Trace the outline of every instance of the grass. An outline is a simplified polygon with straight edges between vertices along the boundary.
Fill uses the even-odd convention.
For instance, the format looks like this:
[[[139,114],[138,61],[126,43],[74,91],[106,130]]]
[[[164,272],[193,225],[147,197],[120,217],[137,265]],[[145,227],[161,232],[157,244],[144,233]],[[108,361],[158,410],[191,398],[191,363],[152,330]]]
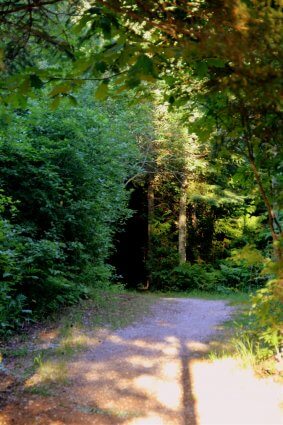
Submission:
[[[244,368],[252,368],[257,374],[262,376],[278,374],[276,367],[276,362],[272,351],[260,343],[253,324],[248,316],[249,306],[247,299],[245,303],[240,303],[240,307],[235,312],[232,319],[226,322],[221,325],[221,331],[215,339],[209,343],[210,349],[208,353],[208,358],[212,361],[225,358],[233,358]]]
[[[33,386],[25,388],[25,392],[30,394],[37,395],[44,397],[49,397],[53,395],[53,393],[50,388],[50,386],[43,385],[39,385],[37,386]]]
[[[53,387],[67,382],[68,376],[67,366],[69,359],[89,347],[101,342],[96,335],[96,330],[102,327],[111,330],[127,326],[145,315],[149,314],[150,307],[156,300],[156,296],[146,296],[139,294],[131,294],[125,291],[116,292],[99,290],[94,292],[92,298],[70,307],[53,317],[53,323],[49,318],[45,323],[32,327],[29,331],[29,335],[15,335],[1,350],[4,366],[8,366],[18,378],[27,384],[25,391],[47,397]]]
[[[81,351],[87,347],[89,340],[89,338],[85,335],[76,334],[75,332],[70,332],[70,334],[62,339],[58,347],[55,352],[66,357],[71,357],[75,354]]]
[[[67,369],[67,365],[65,361],[52,361],[48,360],[48,361],[43,362],[39,367],[36,374],[38,374],[38,379],[40,383],[59,383],[65,384],[67,381],[67,375],[68,371]]]
[[[208,358],[213,361],[225,358],[233,358],[244,368],[252,368],[257,374],[262,376],[269,375],[273,375],[277,374],[276,363],[274,357],[270,355],[269,350],[263,349],[258,343],[258,342],[249,335],[238,333],[225,344],[218,343],[218,345],[212,344],[212,349],[208,354]]]
[[[43,397],[48,397],[56,395],[56,389],[60,389],[60,386],[68,384],[68,365],[66,361],[58,361],[57,359],[51,360],[44,360],[40,359],[40,361],[37,361],[37,368],[33,369],[33,373],[25,379],[24,388],[24,392],[30,394],[37,395]]]
[[[96,406],[76,405],[76,409],[84,413],[92,414],[96,414],[104,416],[108,416],[113,417],[119,419],[128,419],[135,418],[141,415],[141,413],[137,411],[129,411],[113,409],[103,409]]]
[[[153,293],[156,296],[164,297],[179,298],[192,298],[212,300],[226,300],[233,304],[239,304],[243,303],[243,304],[247,303],[249,299],[249,293],[237,292],[222,293],[218,292],[211,292],[196,290],[188,292],[173,292],[169,291],[165,292],[161,292],[157,291]]]
[[[29,350],[27,346],[22,347],[12,348],[3,349],[2,352],[3,355],[6,356],[17,358],[20,357],[24,357],[28,354]]]

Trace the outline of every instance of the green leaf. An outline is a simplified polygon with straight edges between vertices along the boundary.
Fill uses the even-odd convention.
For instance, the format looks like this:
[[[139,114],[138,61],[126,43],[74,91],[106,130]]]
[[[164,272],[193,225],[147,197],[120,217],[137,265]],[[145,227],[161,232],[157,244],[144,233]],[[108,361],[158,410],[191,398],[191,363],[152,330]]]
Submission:
[[[111,19],[109,19],[109,16],[102,16],[99,21],[100,26],[103,34],[105,38],[110,38],[111,36],[111,31],[112,25]],[[95,28],[96,24],[94,21],[94,26]]]
[[[202,78],[206,76],[208,72],[208,68],[207,63],[203,61],[198,61],[196,65],[196,72],[199,77]]]
[[[22,95],[24,95],[28,93],[30,89],[31,85],[31,82],[29,77],[27,77],[27,79],[26,77],[20,85],[19,83],[18,92]]]
[[[130,89],[137,87],[140,83],[141,82],[139,78],[131,78],[127,80],[126,83],[127,87],[132,88]]]
[[[27,102],[27,98],[24,96],[19,92],[16,92],[12,93],[6,97],[5,96],[5,101],[9,104],[15,108],[22,108],[22,109],[26,108]]]
[[[108,94],[108,84],[106,82],[102,82],[98,87],[95,93],[95,98],[98,100],[105,100],[107,98]]]
[[[69,84],[62,84],[53,88],[51,92],[48,94],[52,97],[54,97],[58,95],[59,94],[65,94],[69,92],[70,90],[71,89]]]
[[[98,61],[95,65],[96,70],[103,73],[104,72],[105,72],[107,68],[107,64],[103,61]]]
[[[43,81],[35,74],[31,74],[29,77],[31,87],[36,88],[34,89],[39,89],[43,87],[44,85]]]
[[[209,58],[211,59],[207,59],[207,62],[208,66],[212,66],[217,68],[221,68],[225,67],[225,61],[221,59],[217,58]]]
[[[78,22],[78,23],[73,29],[73,33],[76,34],[80,34],[83,29],[87,26],[88,22],[92,20],[92,16],[90,15],[85,14]]]
[[[92,64],[92,59],[88,57],[89,58],[81,58],[79,59],[75,62],[73,67],[75,72],[79,73],[83,73],[87,71],[90,67]]]
[[[76,97],[75,97],[72,95],[68,95],[68,99],[71,105],[75,106],[79,105],[78,104]]]
[[[4,70],[5,67],[4,62],[4,50],[2,49],[0,49],[0,70]]]
[[[61,99],[61,97],[60,96],[56,96],[51,103],[50,107],[52,111],[53,110],[56,110],[58,107],[60,103]]]
[[[149,56],[143,54],[139,56],[134,66],[132,67],[132,71],[137,74],[142,75],[149,75],[155,78],[159,77],[158,76],[153,63],[152,59],[148,57]]]

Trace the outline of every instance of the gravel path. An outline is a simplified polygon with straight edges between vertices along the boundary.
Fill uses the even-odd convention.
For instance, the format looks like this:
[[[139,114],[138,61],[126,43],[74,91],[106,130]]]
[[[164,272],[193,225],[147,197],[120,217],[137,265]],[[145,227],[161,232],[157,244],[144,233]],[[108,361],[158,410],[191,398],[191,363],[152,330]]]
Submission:
[[[100,346],[90,350],[77,362],[72,365],[72,378],[76,383],[77,392],[72,398],[72,402],[78,406],[86,405],[93,406],[93,413],[98,405],[101,412],[100,418],[92,419],[92,424],[157,425],[193,425],[197,423],[194,398],[190,373],[190,362],[207,350],[209,339],[217,330],[217,326],[230,318],[233,308],[223,301],[212,301],[193,299],[171,299],[167,298],[159,301],[153,306],[151,314],[133,325],[110,334]],[[107,416],[107,411],[111,417]]]
[[[233,315],[233,308],[223,301],[215,301],[192,299],[174,299],[166,298],[156,302],[148,316],[133,325],[113,332],[103,328],[85,352],[68,363],[69,384],[61,388],[57,396],[48,398],[34,397],[24,404],[19,402],[18,411],[15,405],[7,406],[4,416],[0,416],[0,424],[7,425],[101,425],[259,425],[276,425],[281,423],[278,405],[280,388],[275,384],[264,385],[254,377],[250,371],[241,371],[232,360],[210,362],[203,359],[203,353],[207,351],[210,342],[219,331],[218,326]]]
[[[150,316],[137,323],[124,329],[117,331],[101,346],[99,350],[95,349],[93,360],[97,361],[118,355],[124,356],[133,354],[148,355],[157,357],[164,356],[173,356],[188,355],[205,348],[210,336],[216,332],[217,325],[229,320],[234,309],[223,301],[216,301],[195,299],[169,298],[164,298],[157,302],[152,308]],[[143,348],[139,350],[141,344]],[[147,348],[147,353],[145,350],[145,345]]]

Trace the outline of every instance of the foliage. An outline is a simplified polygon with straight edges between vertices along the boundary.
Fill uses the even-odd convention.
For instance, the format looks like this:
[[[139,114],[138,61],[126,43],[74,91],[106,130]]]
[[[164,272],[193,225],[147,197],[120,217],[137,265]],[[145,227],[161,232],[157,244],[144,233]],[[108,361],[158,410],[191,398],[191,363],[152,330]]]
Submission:
[[[282,326],[283,322],[282,303],[277,293],[278,287],[281,283],[275,279],[269,281],[265,287],[257,291],[257,293],[253,296],[252,301],[251,317],[253,321],[253,330],[263,345],[271,349],[271,354],[275,351],[279,352],[283,343]]]
[[[14,2],[4,1],[0,6],[0,28],[2,36],[0,48],[0,101],[7,107],[3,113],[0,148],[1,218],[1,265],[4,283],[1,305],[3,321],[14,310],[18,318],[34,298],[51,307],[78,299],[82,282],[109,281],[110,269],[105,263],[113,247],[113,236],[131,214],[127,208],[128,195],[122,186],[144,176],[153,183],[155,194],[153,245],[147,263],[156,288],[237,290],[256,289],[267,279],[261,273],[262,263],[277,257],[277,268],[282,267],[282,148],[281,137],[282,111],[279,94],[282,83],[281,59],[282,27],[282,8],[279,2],[233,0],[168,2],[117,0],[97,0],[93,6],[83,1],[50,0],[33,2],[24,0]],[[255,297],[255,316],[261,327],[259,331],[268,344],[276,345],[273,320],[265,312],[281,300],[277,285],[270,284]],[[178,230],[176,219],[183,181],[187,183],[187,257],[191,263],[178,266],[176,249]],[[140,106],[130,112],[120,98],[121,92],[134,91],[135,101],[156,96],[163,99],[163,104],[154,118],[155,134],[143,124],[149,110]],[[99,81],[98,85],[86,87],[99,100],[107,100],[109,96],[118,96],[120,102],[98,107],[76,95],[87,80]],[[34,100],[41,89],[55,113],[46,112],[47,103]],[[164,106],[183,108],[176,116],[163,114]],[[264,322],[268,329],[268,335],[263,334]],[[140,142],[136,146],[131,142],[138,137]],[[66,99],[73,106],[66,109]]]
[[[35,318],[47,311],[54,311],[61,305],[74,303],[81,297],[88,296],[89,292],[85,285],[96,286],[108,283],[112,273],[111,267],[105,264],[113,248],[112,237],[131,214],[127,207],[128,196],[124,184],[128,177],[137,170],[138,153],[135,143],[137,137],[142,131],[145,112],[142,107],[136,107],[135,111],[127,109],[127,99],[121,100],[119,104],[108,102],[105,106],[95,104],[87,94],[82,93],[81,104],[72,109],[63,105],[55,113],[48,110],[44,100],[32,101],[27,111],[15,111],[11,122],[3,122],[1,133],[0,154],[1,210],[0,233],[1,243],[0,264],[2,280],[1,297],[1,320],[3,330],[17,326],[31,316]],[[126,109],[119,108],[123,104]]]
[[[154,276],[160,284],[159,289],[182,291],[186,291],[199,290],[223,293],[238,292],[248,292],[262,286],[266,280],[266,278],[260,276],[260,270],[252,270],[246,267],[242,264],[237,266],[228,263],[220,262],[220,268],[202,262],[193,264],[185,263],[166,271],[164,269],[160,272],[154,272]]]
[[[190,291],[196,289],[196,290],[211,291],[215,291],[218,287],[221,282],[221,274],[219,270],[215,270],[212,266],[201,264],[195,264],[191,265],[187,263],[178,266],[173,269],[172,276],[173,286],[175,282],[176,289],[182,290],[186,290]]]
[[[262,287],[266,282],[268,277],[263,272],[264,262],[250,264],[251,258],[249,257],[248,261],[238,259],[237,255],[241,255],[250,248],[245,247],[241,250],[238,250],[236,256],[229,257],[214,264],[202,262],[192,264],[186,263],[176,266],[178,262],[177,252],[171,252],[164,248],[159,247],[154,250],[153,254],[156,255],[159,261],[151,261],[150,264],[153,268],[152,276],[154,288],[161,290],[189,291],[198,290],[217,292],[222,293],[239,292],[253,292],[257,289]],[[257,255],[261,255],[257,250]]]
[[[220,261],[219,264],[222,276],[222,283],[223,287],[231,288],[243,291],[254,291],[258,288],[263,286],[267,279],[265,275],[262,273],[266,261],[261,252],[251,245],[246,245],[242,248],[233,250],[230,257]]]
[[[166,82],[165,99],[172,104],[185,104],[191,95],[192,80],[204,80],[208,88],[230,90],[242,98],[248,97],[251,103],[257,104],[259,99],[266,104],[277,102],[280,85],[280,51],[282,10],[278,1],[267,3],[263,1],[255,2],[221,0],[213,2],[199,1],[192,4],[183,0],[176,4],[152,1],[143,2],[126,0],[109,0],[97,1],[94,6],[81,1],[52,0],[43,2],[2,2],[0,23],[6,47],[2,49],[2,71],[5,77],[2,86],[3,99],[7,102],[20,103],[27,93],[32,93],[43,85],[53,83],[56,87],[49,94],[58,103],[65,96],[72,95],[72,91],[80,86],[85,79],[101,79],[97,92],[98,97],[107,97],[110,80],[114,82],[117,91],[132,89],[146,89],[149,83],[161,78]],[[47,55],[49,47],[49,61],[42,63],[42,54]],[[14,68],[11,76],[11,61]],[[56,51],[61,53],[59,60]]]

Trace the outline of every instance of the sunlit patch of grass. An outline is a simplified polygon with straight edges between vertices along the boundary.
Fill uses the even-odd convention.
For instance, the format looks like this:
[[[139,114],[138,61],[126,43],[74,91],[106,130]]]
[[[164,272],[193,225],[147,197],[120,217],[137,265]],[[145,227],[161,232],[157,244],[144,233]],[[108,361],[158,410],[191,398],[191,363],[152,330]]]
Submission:
[[[116,293],[104,291],[96,291],[96,293],[91,300],[85,301],[79,305],[69,309],[62,322],[60,332],[61,336],[68,336],[72,330],[72,327],[80,329],[81,328],[92,330],[98,327],[106,325],[112,329],[115,329],[129,325],[140,317],[148,314],[150,307],[156,300],[156,296],[145,296],[137,293],[133,294],[124,291],[123,293]]]
[[[233,319],[226,322],[221,325],[221,331],[209,345],[210,349],[208,355],[208,357],[211,361],[230,357],[234,359],[244,368],[252,368],[259,374],[263,375],[276,373],[276,367],[275,360],[269,349],[262,346],[254,333],[253,325],[249,322],[248,309],[248,305],[243,304],[234,312]]]
[[[224,344],[219,341],[218,343],[212,342],[210,347],[212,347],[207,357],[212,361],[225,358],[233,358],[239,361],[243,367],[253,367],[256,365],[257,353],[256,347],[252,340],[248,338],[239,338],[235,337],[230,339],[228,343]]]
[[[191,291],[183,292],[155,292],[154,295],[162,297],[179,298],[194,298],[212,300],[226,300],[232,304],[238,304],[247,303],[249,299],[249,293],[237,292],[222,293],[218,292],[211,292],[196,290]]]
[[[28,354],[29,350],[28,347],[24,346],[25,347],[18,347],[14,349],[4,349],[2,352],[2,354],[8,357],[24,357]]]
[[[37,386],[32,386],[25,388],[25,392],[30,394],[37,395],[44,397],[49,397],[53,395],[53,394],[49,386],[47,385],[35,385]]]
[[[100,343],[102,338],[112,329],[128,326],[141,317],[149,315],[151,305],[156,302],[157,297],[151,295],[147,296],[143,294],[133,294],[126,292],[117,293],[104,291],[96,291],[96,295],[91,299],[85,300],[74,306],[67,308],[55,317],[52,323],[49,321],[40,328],[38,333],[34,332],[32,336],[24,335],[11,341],[10,345],[4,346],[1,352],[7,364],[13,369],[15,376],[26,382],[26,387],[33,393],[48,393],[46,385],[52,389],[58,385],[67,381],[67,364],[71,357],[88,348]]]
[[[212,361],[225,358],[232,358],[236,360],[242,368],[252,368],[258,373],[263,375],[267,373],[272,374],[276,373],[276,366],[274,358],[267,358],[267,352],[255,341],[248,335],[243,334],[239,334],[229,340],[227,345],[221,347],[221,345],[212,347],[207,357]]]
[[[242,336],[241,338],[236,338],[236,337],[232,339],[232,343],[234,348],[234,357],[240,360],[243,367],[250,367],[248,366],[254,367],[257,363],[260,356],[259,348],[258,347],[250,337],[246,336]]]
[[[246,331],[248,318],[249,298],[247,297],[243,297],[243,302],[236,302],[230,303],[238,306],[234,312],[231,319],[220,325],[221,332],[216,335],[213,341],[209,342],[210,349],[208,354],[208,358],[213,361],[218,359],[231,358],[235,359],[243,367],[250,367],[255,368],[262,358],[264,354],[259,348],[258,344],[253,339]]]
[[[56,350],[56,353],[66,356],[71,356],[84,349],[88,346],[89,342],[89,337],[86,335],[78,333],[73,330],[73,332],[70,332],[66,337],[62,338],[58,347]]]
[[[208,343],[209,347],[207,355],[208,358],[213,361],[218,359],[223,358],[231,357],[231,355],[233,351],[233,347],[231,342],[232,340],[232,335],[229,331],[229,329],[227,330],[222,327],[221,332],[217,334],[213,340]]]
[[[141,416],[142,413],[137,411],[128,411],[116,409],[108,409],[100,408],[96,406],[78,405],[77,404],[76,408],[78,411],[89,414],[96,414],[104,416],[108,416],[115,417],[119,419],[129,419]]]
[[[44,362],[40,366],[37,373],[38,373],[40,381],[43,382],[67,383],[67,379],[68,371],[66,362],[62,361],[53,361],[49,360]]]
[[[67,363],[63,361],[53,360],[45,360],[47,361],[40,360],[38,363],[38,367],[34,375],[26,381],[26,388],[32,387],[44,384],[66,384],[68,380],[68,372]]]

